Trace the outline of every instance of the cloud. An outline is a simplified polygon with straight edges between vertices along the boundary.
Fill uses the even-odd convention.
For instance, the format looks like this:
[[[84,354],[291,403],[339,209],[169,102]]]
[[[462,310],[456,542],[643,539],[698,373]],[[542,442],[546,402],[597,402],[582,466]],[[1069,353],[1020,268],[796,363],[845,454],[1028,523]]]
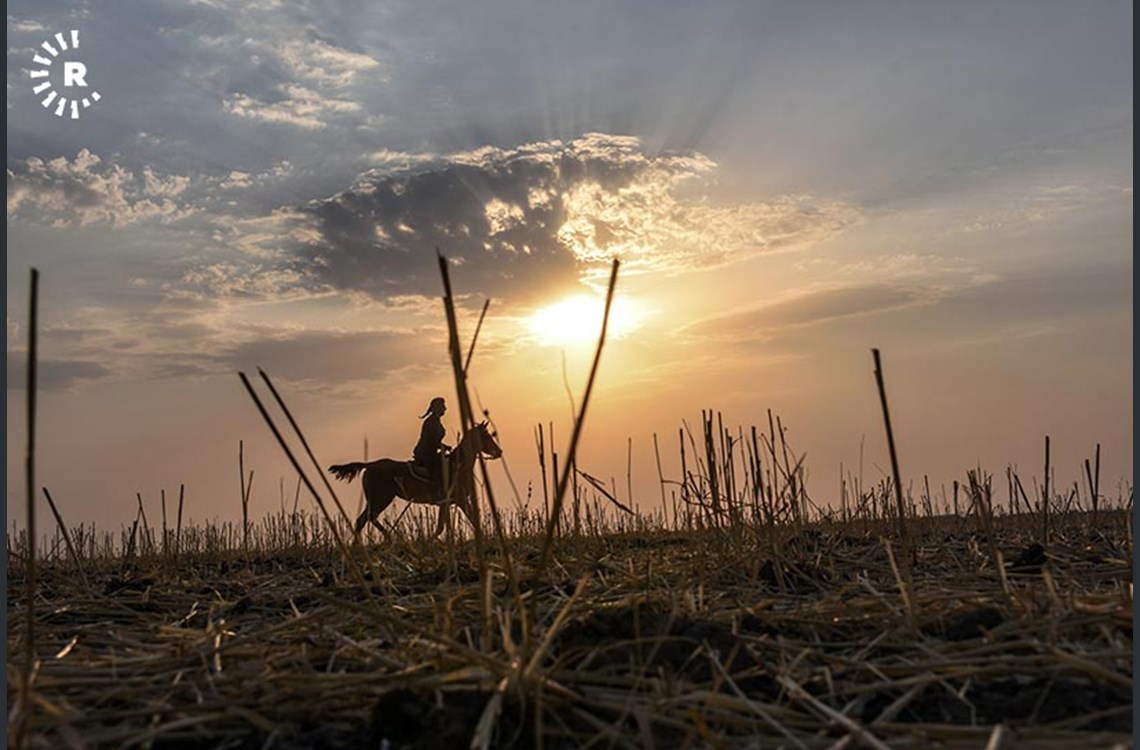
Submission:
[[[7,170],[7,215],[9,220],[29,218],[64,226],[99,224],[122,226],[148,221],[169,222],[185,218],[193,214],[196,210],[181,199],[191,180],[182,175],[161,175],[148,166],[137,172],[104,160],[83,148],[72,160],[62,157],[47,160],[31,157],[16,168]]]
[[[432,352],[442,367],[446,362],[443,336],[438,332],[397,331],[393,330],[369,331],[302,330],[280,334],[269,333],[232,346],[211,358],[212,364],[234,370],[261,367],[271,375],[294,381],[316,380],[333,385],[354,381],[380,382],[385,376],[406,367],[432,360]]]
[[[806,247],[833,235],[859,218],[853,207],[789,195],[766,202],[721,205],[706,199],[716,165],[701,153],[647,153],[637,138],[592,133],[569,142],[547,141],[510,148],[488,147],[446,155],[384,151],[373,153],[372,164],[348,189],[325,198],[257,211],[247,201],[235,206],[224,194],[275,182],[289,163],[258,174],[237,170],[193,179],[160,173],[147,165],[134,172],[83,150],[73,161],[28,159],[26,169],[9,172],[9,216],[67,224],[163,222],[194,215],[193,223],[179,225],[183,243],[190,234],[204,251],[183,262],[178,274],[152,284],[172,296],[205,299],[293,299],[337,293],[383,300],[402,297],[439,295],[436,247],[463,268],[458,293],[488,295],[509,303],[523,302],[583,283],[592,283],[607,270],[611,257],[622,257],[627,273],[679,273],[733,263],[761,253]]]
[[[10,15],[6,18],[9,32],[29,33],[46,31],[46,27],[40,22],[30,19],[17,19]]]
[[[261,101],[240,93],[235,94],[225,102],[226,111],[240,116],[267,122],[284,123],[307,129],[320,129],[326,127],[327,118],[343,113],[360,111],[360,104],[343,99],[326,97],[312,90],[298,85],[286,85],[279,90],[272,101]]]
[[[73,387],[84,381],[98,380],[112,375],[113,371],[99,362],[88,360],[54,359],[37,360],[37,388],[45,390],[65,390]],[[24,390],[27,384],[26,369],[26,354],[9,351],[7,355],[7,377],[9,390]]]
[[[104,378],[142,378],[146,380],[225,376],[262,367],[273,377],[303,386],[307,390],[364,393],[390,378],[415,370],[425,373],[446,368],[445,330],[431,322],[399,328],[365,329],[298,327],[282,322],[251,324],[247,307],[242,305],[202,303],[171,298],[154,308],[131,313],[88,309],[43,327],[40,338],[53,349],[53,356],[39,360],[39,384],[46,389],[71,388]],[[23,388],[26,357],[23,351],[8,348],[9,388]]]
[[[308,81],[318,86],[342,88],[352,83],[357,74],[368,71],[381,80],[386,80],[386,76],[377,72],[381,64],[369,55],[352,52],[320,38],[313,38],[305,41],[289,40],[278,48],[277,55],[299,79]]]
[[[777,301],[709,318],[687,326],[683,331],[695,337],[743,340],[755,338],[790,328],[809,326],[834,320],[933,303],[941,298],[942,293],[933,287],[912,285],[870,283],[862,285],[828,286],[801,291]]]
[[[681,332],[695,342],[710,339],[735,342],[773,339],[782,332],[883,313],[907,311],[907,315],[938,306],[923,319],[932,341],[945,341],[968,329],[968,341],[1019,339],[1052,333],[1106,311],[1126,309],[1132,301],[1132,276],[1129,264],[1088,262],[1026,269],[1001,275],[979,272],[974,268],[948,260],[918,255],[898,255],[878,259],[874,279],[822,284],[799,290],[770,303],[734,310],[692,323]],[[844,267],[840,273],[870,272],[862,263]]]
[[[249,187],[252,184],[249,173],[237,170],[232,170],[229,175],[219,186],[224,189],[237,189]]]
[[[208,299],[225,298],[268,299],[283,301],[291,298],[312,296],[310,285],[300,272],[287,268],[278,268],[271,264],[245,263],[223,261],[195,266],[185,271],[179,280],[163,282],[163,290],[174,298]]]
[[[1002,200],[990,205],[967,220],[960,230],[966,233],[977,233],[1007,231],[1023,232],[1035,224],[1054,221],[1079,213],[1087,214],[1109,206],[1123,206],[1131,204],[1131,187],[1114,183],[1095,183],[1086,181],[1039,185],[1004,196]]]
[[[309,393],[342,398],[374,400],[384,388],[400,382],[415,382],[444,373],[446,369],[445,334],[439,330],[382,330],[288,329],[257,327],[238,331],[207,343],[190,339],[191,349],[163,353],[153,352],[138,358],[134,365],[151,378],[186,378],[231,377],[239,371],[253,373],[260,367],[275,381]]]
[[[378,59],[358,49],[350,49],[333,36],[353,37],[345,33],[337,17],[326,8],[301,3],[291,7],[279,3],[242,3],[216,7],[213,12],[191,14],[202,28],[188,28],[173,33],[179,44],[201,65],[209,86],[220,93],[226,114],[261,122],[287,124],[308,131],[324,129],[334,117],[362,112],[353,90],[361,74],[366,74],[370,85],[389,80]],[[221,59],[229,63],[220,65],[206,62]]]
[[[416,165],[429,164],[439,159],[439,155],[428,153],[413,153],[397,151],[386,149],[382,149],[368,154],[369,163],[379,168],[395,171],[400,170],[406,170]]]
[[[630,272],[678,273],[734,263],[761,253],[805,247],[832,236],[859,219],[859,210],[847,204],[788,195],[771,201],[722,205],[706,198],[717,165],[701,153],[647,153],[638,138],[594,133],[566,142],[555,140],[509,148],[489,147],[432,158],[383,152],[375,157],[385,166],[365,172],[350,189],[300,208],[314,217],[316,237],[296,251],[314,280],[336,289],[358,291],[380,299],[395,294],[437,294],[439,285],[434,258],[436,247],[462,266],[465,283],[483,293],[514,298],[602,275],[613,257],[621,257]]]

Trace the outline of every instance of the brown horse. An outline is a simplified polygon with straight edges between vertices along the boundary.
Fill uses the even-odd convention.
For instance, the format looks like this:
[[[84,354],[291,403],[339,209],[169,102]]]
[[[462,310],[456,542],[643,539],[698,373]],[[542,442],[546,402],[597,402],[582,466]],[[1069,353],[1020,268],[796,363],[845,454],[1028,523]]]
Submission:
[[[465,434],[456,447],[446,458],[445,474],[449,480],[449,494],[441,503],[433,500],[430,486],[427,479],[412,471],[411,462],[384,458],[368,462],[357,462],[330,466],[328,470],[338,479],[349,482],[362,471],[366,507],[355,522],[354,528],[356,535],[361,532],[366,523],[371,522],[379,528],[378,516],[397,496],[408,502],[439,505],[440,511],[435,532],[437,538],[446,526],[449,504],[457,504],[470,521],[477,510],[473,505],[474,465],[477,455],[481,454],[492,459],[501,458],[502,451],[485,420]]]

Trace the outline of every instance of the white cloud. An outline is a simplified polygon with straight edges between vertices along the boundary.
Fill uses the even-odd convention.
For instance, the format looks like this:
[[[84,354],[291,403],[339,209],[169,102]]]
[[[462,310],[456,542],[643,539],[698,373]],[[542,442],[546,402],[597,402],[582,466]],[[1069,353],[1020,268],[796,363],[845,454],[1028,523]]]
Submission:
[[[360,105],[352,101],[325,97],[313,90],[297,85],[286,85],[283,92],[286,98],[273,102],[264,102],[240,93],[234,94],[224,105],[228,112],[244,117],[267,122],[285,123],[308,129],[321,129],[325,127],[327,118],[333,115],[359,111]]]
[[[251,184],[250,175],[246,172],[233,170],[219,186],[224,189],[234,189],[247,187]]]
[[[46,27],[38,21],[27,19],[18,20],[10,14],[7,19],[8,30],[21,33],[41,32],[46,31]]]
[[[966,221],[961,230],[966,233],[979,233],[1003,231],[1020,232],[1033,225],[1056,220],[1101,206],[1131,202],[1131,186],[1123,186],[1116,184],[1097,184],[1086,182],[1067,182],[1040,185],[1008,195]]]
[[[367,55],[348,51],[319,39],[307,41],[288,41],[279,48],[278,56],[288,67],[298,79],[315,86],[343,88],[352,83],[358,74],[369,71],[374,80],[385,81],[386,77],[377,71],[380,66],[379,62]]]
[[[246,262],[218,262],[198,265],[186,271],[178,281],[163,283],[162,288],[173,298],[206,299],[233,298],[285,300],[312,297],[313,293],[300,272],[293,269]]]
[[[193,215],[195,209],[178,199],[190,184],[190,178],[179,175],[161,175],[148,166],[137,173],[105,160],[83,148],[72,161],[62,156],[47,161],[36,157],[28,158],[19,170],[7,169],[7,215],[9,219],[36,218],[60,225],[85,225],[103,223],[122,226],[148,221],[171,222]]]
[[[435,154],[402,152],[382,149],[368,154],[368,162],[385,171],[393,171],[427,163],[439,159],[439,155]]]
[[[317,240],[318,234],[311,216],[295,209],[278,209],[267,215],[251,217],[228,217],[226,221],[214,227],[213,238],[216,242],[238,250],[242,255],[264,261],[272,259],[282,259],[288,256],[294,243],[303,243]]]

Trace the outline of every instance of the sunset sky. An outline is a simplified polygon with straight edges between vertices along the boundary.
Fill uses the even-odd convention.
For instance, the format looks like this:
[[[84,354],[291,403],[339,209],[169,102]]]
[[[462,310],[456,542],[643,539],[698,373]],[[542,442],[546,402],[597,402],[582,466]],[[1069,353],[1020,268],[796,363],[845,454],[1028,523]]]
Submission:
[[[454,405],[435,248],[450,257],[467,341],[485,299],[492,300],[471,368],[473,390],[496,424],[515,483],[540,488],[533,428],[554,422],[556,449],[567,445],[572,397],[580,403],[611,258],[622,258],[614,336],[606,347],[579,458],[582,469],[624,487],[630,438],[635,499],[652,508],[660,501],[652,440],[658,434],[666,477],[678,478],[677,428],[713,408],[732,426],[766,425],[768,408],[783,419],[792,448],[807,455],[808,491],[821,504],[837,500],[840,464],[874,482],[889,472],[870,349],[881,348],[904,481],[948,484],[974,466],[1041,477],[1044,435],[1051,435],[1058,482],[1078,480],[1081,461],[1102,443],[1102,486],[1110,496],[1133,481],[1132,360],[1132,2],[997,2],[334,2],[118,0],[101,2],[8,2],[7,135],[7,508],[9,525],[23,522],[24,383],[29,267],[41,270],[41,369],[37,484],[48,486],[69,523],[130,524],[141,491],[153,522],[160,490],[186,485],[188,517],[239,519],[237,444],[244,440],[255,517],[277,509],[282,477],[291,499],[294,477],[236,377],[261,366],[275,379],[324,464],[379,456],[409,457],[427,401],[442,394]],[[74,120],[41,106],[31,73],[42,41],[78,29],[78,58],[102,98]],[[444,421],[458,430],[457,408]]]

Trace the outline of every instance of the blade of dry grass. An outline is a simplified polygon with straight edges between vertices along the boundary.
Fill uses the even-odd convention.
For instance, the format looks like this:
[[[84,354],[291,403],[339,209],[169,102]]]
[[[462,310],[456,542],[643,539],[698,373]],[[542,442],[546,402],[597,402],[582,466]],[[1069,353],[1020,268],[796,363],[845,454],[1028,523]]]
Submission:
[[[577,448],[590,398],[595,383],[601,355],[605,343],[620,262],[616,257],[613,262],[611,274],[606,296],[601,331],[580,409],[575,420],[570,442],[563,469],[555,490],[551,515],[548,523],[537,570],[540,575],[546,569],[557,521],[560,516],[570,476],[574,468]]]
[[[900,543],[903,547],[904,553],[909,553],[910,549],[905,521],[906,517],[899,466],[884,381],[879,348],[874,348],[872,351],[875,368],[874,372],[878,388],[883,415],[891,463],[898,517],[898,533]]]
[[[490,299],[484,301],[484,303],[474,332],[472,338],[463,367],[464,375],[468,372],[475,349],[479,334],[483,325],[484,319],[490,304]]]
[[[46,487],[42,487],[42,491],[54,516],[70,556],[74,562],[85,587],[89,588],[90,585],[85,571],[83,561],[76,548],[66,525],[50,493]]]
[[[362,572],[340,534],[319,493],[307,476],[263,404],[244,372],[239,372],[239,376],[249,395],[279,444],[301,479],[314,498],[346,563],[362,590],[370,601],[374,600],[371,589],[366,583]]]
[[[444,303],[449,335],[449,352],[459,401],[464,434],[476,427],[467,380],[467,369],[476,344],[473,338],[465,365],[461,357],[457,318],[447,259],[437,249],[437,257],[444,289]],[[501,553],[505,572],[517,610],[522,618],[525,640],[529,640],[529,625],[526,618],[511,550],[507,543],[505,531],[482,451],[474,450],[475,456],[460,456],[460,462],[464,465],[478,463],[483,481],[484,492],[491,512],[494,533]],[[458,496],[471,506],[469,515],[476,534],[476,547],[481,579],[486,589],[490,589],[491,581],[483,547],[484,543],[473,475],[465,473],[459,479]],[[488,601],[483,610],[483,634],[485,639],[490,639],[492,631],[492,611]],[[484,315],[489,304],[489,299],[483,306]],[[476,335],[483,319],[482,313]]]
[[[779,675],[777,680],[788,692],[793,699],[803,703],[815,712],[840,726],[859,741],[876,750],[890,750],[889,746],[865,728],[853,720],[821,702],[790,677],[785,675]]]
[[[26,495],[27,548],[26,565],[27,574],[26,591],[26,651],[24,664],[20,676],[20,693],[18,699],[18,717],[10,729],[15,748],[22,746],[32,704],[31,692],[36,661],[36,613],[35,600],[37,587],[35,501],[35,474],[37,371],[38,297],[39,271],[32,267],[30,274],[29,320],[26,371],[26,425],[27,435],[25,465]]]
[[[291,411],[265,371],[258,366],[258,373],[266,385],[300,441],[310,460],[313,464],[325,487],[330,494],[342,518],[347,522],[351,523],[351,519],[348,515],[321,465],[316,458],[303,432],[294,418]]]

